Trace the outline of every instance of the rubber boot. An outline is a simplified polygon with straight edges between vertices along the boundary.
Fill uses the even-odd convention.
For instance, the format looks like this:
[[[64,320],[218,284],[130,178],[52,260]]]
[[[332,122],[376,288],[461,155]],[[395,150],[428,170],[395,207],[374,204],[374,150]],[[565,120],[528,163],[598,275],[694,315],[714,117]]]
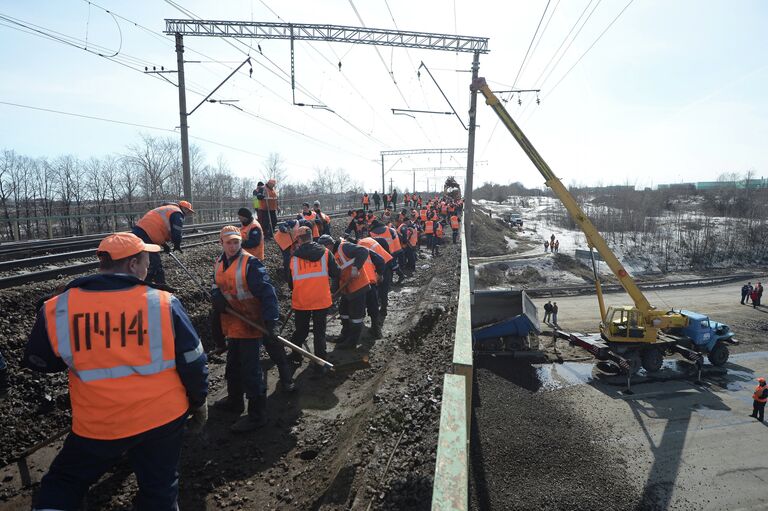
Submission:
[[[381,327],[383,323],[384,319],[384,315],[380,315],[373,318],[372,317],[371,326],[369,330],[370,334],[373,339],[380,339],[382,336],[382,332]]]
[[[213,408],[226,412],[239,414],[243,412],[245,407],[244,405],[242,393],[235,392],[229,383],[227,386],[228,394],[227,396],[218,400],[213,404]]]
[[[396,272],[398,278],[396,282],[396,285],[401,285],[403,281],[406,277],[402,269],[398,268]]]
[[[354,323],[350,322],[348,329],[348,335],[343,343],[337,344],[337,348],[342,349],[356,349],[360,339],[362,331],[363,325],[362,323]]]
[[[230,431],[234,433],[244,433],[254,431],[263,427],[267,424],[266,409],[266,395],[260,395],[253,399],[248,399],[248,413],[240,418],[230,427]]]
[[[325,342],[336,343],[343,343],[348,335],[349,323],[349,319],[341,319],[342,328],[341,329],[341,333],[336,337],[327,337]]]

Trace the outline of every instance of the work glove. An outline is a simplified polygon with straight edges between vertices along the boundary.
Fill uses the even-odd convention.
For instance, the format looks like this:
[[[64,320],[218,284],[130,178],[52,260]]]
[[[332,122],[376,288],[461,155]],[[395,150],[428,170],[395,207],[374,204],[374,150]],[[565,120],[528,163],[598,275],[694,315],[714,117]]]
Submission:
[[[352,266],[351,271],[351,276],[352,278],[356,278],[359,276],[359,272],[360,273],[358,268],[354,266]]]
[[[265,328],[267,331],[267,336],[271,339],[276,339],[279,330],[281,326],[279,320],[271,321],[267,320],[269,321],[265,321]]]
[[[208,419],[208,407],[207,401],[197,408],[190,408],[188,413],[190,417],[187,424],[187,427],[190,432],[196,434],[200,434]]]
[[[227,312],[226,311],[228,304],[226,299],[223,295],[219,289],[213,289],[210,296],[213,308],[218,312],[221,313]]]
[[[163,250],[166,254],[169,254],[171,251],[171,247],[166,243],[165,243],[161,245]]]

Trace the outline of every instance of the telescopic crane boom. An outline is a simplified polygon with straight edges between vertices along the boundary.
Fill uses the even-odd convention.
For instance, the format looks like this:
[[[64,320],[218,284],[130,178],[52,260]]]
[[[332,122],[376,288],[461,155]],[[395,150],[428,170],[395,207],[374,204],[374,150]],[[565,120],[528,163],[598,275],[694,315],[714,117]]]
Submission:
[[[634,302],[634,307],[612,307],[605,311],[602,299],[600,305],[602,314],[601,331],[606,339],[613,342],[655,342],[659,329],[683,326],[688,322],[684,316],[673,312],[667,313],[656,310],[649,302],[574,198],[531,143],[489,87],[484,78],[478,78],[472,83],[472,88],[482,93],[486,100],[544,178],[547,186],[552,189],[586,237],[589,246],[597,250]]]

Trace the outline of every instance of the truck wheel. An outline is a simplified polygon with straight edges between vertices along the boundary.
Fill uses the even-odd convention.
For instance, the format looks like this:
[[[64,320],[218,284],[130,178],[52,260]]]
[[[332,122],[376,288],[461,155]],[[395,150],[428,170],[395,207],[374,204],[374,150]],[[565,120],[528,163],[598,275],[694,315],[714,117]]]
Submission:
[[[663,355],[661,351],[655,348],[645,348],[641,354],[642,366],[649,374],[660,370],[663,364]]]
[[[715,366],[722,366],[728,361],[729,357],[729,351],[727,345],[720,343],[708,354],[708,358],[711,364]]]

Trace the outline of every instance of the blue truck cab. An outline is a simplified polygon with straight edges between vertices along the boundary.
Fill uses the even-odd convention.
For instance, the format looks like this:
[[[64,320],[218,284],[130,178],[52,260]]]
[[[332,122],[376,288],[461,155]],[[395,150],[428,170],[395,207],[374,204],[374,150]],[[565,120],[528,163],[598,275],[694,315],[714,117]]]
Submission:
[[[707,315],[687,310],[678,311],[689,319],[687,327],[673,329],[670,333],[687,338],[691,341],[693,350],[708,354],[709,361],[716,365],[722,365],[727,361],[729,354],[727,344],[739,344],[734,338],[734,334],[730,329],[728,325],[711,320]]]

